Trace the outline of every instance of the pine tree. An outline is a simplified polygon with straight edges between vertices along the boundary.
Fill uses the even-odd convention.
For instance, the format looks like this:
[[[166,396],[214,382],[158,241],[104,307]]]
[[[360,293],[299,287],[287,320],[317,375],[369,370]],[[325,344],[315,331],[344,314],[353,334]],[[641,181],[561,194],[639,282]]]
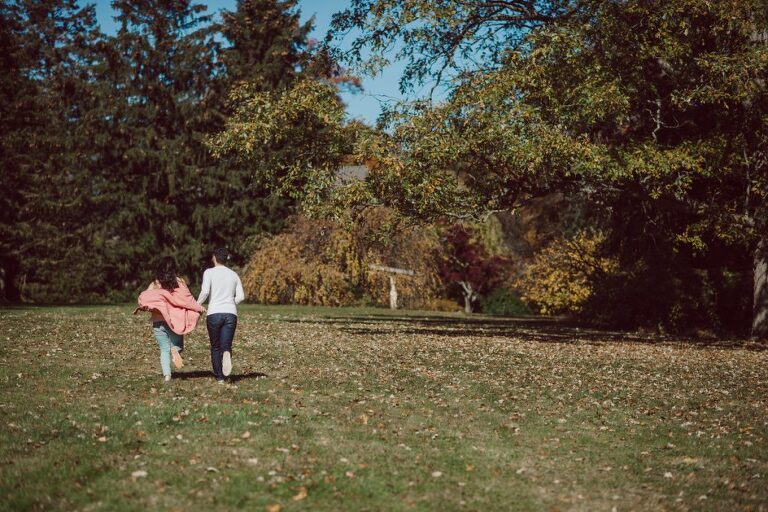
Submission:
[[[231,45],[222,51],[222,59],[227,69],[227,77],[230,82],[248,81],[261,90],[280,90],[290,85],[308,64],[311,58],[308,36],[312,28],[312,21],[301,24],[296,0],[239,0],[235,12],[224,12],[221,32]]]
[[[256,90],[265,91],[285,90],[299,77],[317,71],[308,35],[312,27],[311,22],[301,24],[295,0],[240,0],[234,11],[224,12],[222,24],[218,27],[225,40],[219,56],[224,68],[212,85],[215,92],[206,98],[206,111],[220,115],[210,118],[209,135],[220,131],[233,112],[233,106],[228,98],[229,93],[240,83],[247,82]],[[240,263],[246,262],[264,235],[279,231],[294,209],[293,200],[271,194],[256,177],[257,170],[230,159],[222,159],[209,166],[200,178],[200,196],[194,207],[195,235],[206,247],[224,245],[230,248]],[[295,149],[289,145],[281,150],[291,153]]]
[[[104,111],[99,172],[94,178],[98,184],[98,212],[106,221],[100,230],[102,246],[107,262],[105,273],[116,288],[134,291],[149,278],[149,269],[156,258],[166,253],[174,255],[188,274],[194,268],[190,263],[200,260],[201,249],[195,236],[193,204],[201,198],[201,179],[210,160],[200,142],[209,114],[203,107],[213,76],[217,70],[215,34],[204,6],[181,0],[159,2],[150,0],[138,1],[118,0],[113,2],[120,28],[107,47],[109,65],[99,79],[109,84],[109,98],[102,107]]]
[[[14,1],[0,7],[4,52],[0,85],[5,120],[0,129],[2,168],[2,242],[0,246],[0,272],[4,280],[5,295],[10,299],[66,300],[90,293],[96,284],[89,269],[90,231],[84,218],[90,198],[88,169],[91,155],[82,123],[93,97],[88,71],[100,34],[96,27],[93,7],[80,8],[74,0]]]

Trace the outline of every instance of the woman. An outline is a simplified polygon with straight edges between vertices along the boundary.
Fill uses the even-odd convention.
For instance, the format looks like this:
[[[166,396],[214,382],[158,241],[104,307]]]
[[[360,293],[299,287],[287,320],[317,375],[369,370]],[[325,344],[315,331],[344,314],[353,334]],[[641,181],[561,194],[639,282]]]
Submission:
[[[183,361],[180,354],[183,350],[183,335],[192,331],[203,309],[193,298],[184,280],[178,275],[176,263],[172,257],[168,256],[161,259],[155,270],[155,278],[138,298],[139,306],[138,310],[151,311],[151,318],[154,334],[160,350],[160,360],[161,368],[165,383],[171,380],[171,359],[178,370],[183,367]]]
[[[229,261],[230,255],[227,249],[219,248],[214,251],[211,260],[214,266],[204,271],[202,287],[197,301],[200,305],[209,299],[207,314],[207,327],[210,339],[212,368],[215,378],[220,384],[224,384],[224,377],[229,376],[232,369],[231,353],[232,349],[232,343],[237,324],[237,306],[244,298],[244,292],[239,275],[224,265]]]

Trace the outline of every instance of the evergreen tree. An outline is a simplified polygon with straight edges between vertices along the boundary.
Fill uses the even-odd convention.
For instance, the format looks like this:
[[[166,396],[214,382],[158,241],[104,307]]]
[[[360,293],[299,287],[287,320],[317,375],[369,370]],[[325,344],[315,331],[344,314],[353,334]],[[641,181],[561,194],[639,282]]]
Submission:
[[[283,89],[290,85],[302,71],[307,68],[312,56],[308,37],[312,27],[312,22],[300,23],[300,13],[296,8],[297,0],[239,0],[235,12],[224,12],[221,32],[231,45],[222,50],[222,60],[226,67],[227,78],[229,82],[246,81],[251,83],[260,90],[270,91]]]
[[[114,287],[134,291],[147,281],[153,260],[166,253],[174,254],[187,275],[195,268],[189,263],[200,260],[202,248],[195,232],[194,204],[204,193],[201,180],[210,161],[200,141],[210,117],[204,107],[212,78],[217,70],[215,34],[204,6],[184,0],[164,1],[138,1],[118,0],[113,2],[120,28],[116,36],[110,39],[107,49],[107,65],[99,79],[109,84],[109,93],[102,106],[103,135],[100,139],[101,152],[96,176],[98,213],[106,221],[100,228],[100,240],[106,261],[105,274]]]
[[[89,71],[93,58],[93,51],[101,36],[95,25],[95,13],[92,7],[80,8],[74,0],[15,1],[0,6],[0,31],[4,49],[0,82],[4,120],[0,135],[0,154],[3,170],[0,186],[2,198],[2,241],[0,245],[0,267],[6,296],[10,299],[64,300],[89,294],[99,286],[90,270],[89,250],[91,234],[83,215],[89,208],[89,164],[91,155],[83,121],[91,105],[93,94]]]

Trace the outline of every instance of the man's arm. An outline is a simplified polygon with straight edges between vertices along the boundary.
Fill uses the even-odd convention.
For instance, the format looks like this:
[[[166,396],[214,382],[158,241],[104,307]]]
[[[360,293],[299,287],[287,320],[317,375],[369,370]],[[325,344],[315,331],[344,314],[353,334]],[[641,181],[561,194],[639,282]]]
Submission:
[[[236,290],[235,299],[235,303],[238,304],[244,300],[244,290],[240,279],[238,275],[237,277]]]
[[[208,298],[210,293],[211,285],[210,273],[206,270],[203,276],[203,280],[200,293],[197,302],[202,305]]]

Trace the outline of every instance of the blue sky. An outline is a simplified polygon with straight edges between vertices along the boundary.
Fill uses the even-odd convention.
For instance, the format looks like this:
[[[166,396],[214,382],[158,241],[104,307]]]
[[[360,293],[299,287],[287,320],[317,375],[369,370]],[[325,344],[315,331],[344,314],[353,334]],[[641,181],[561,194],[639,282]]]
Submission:
[[[403,63],[394,63],[385,70],[379,77],[363,77],[363,93],[343,93],[342,97],[347,106],[348,116],[353,119],[360,119],[372,125],[381,111],[382,102],[403,98],[398,89],[398,84],[403,68]],[[319,40],[323,39],[327,33],[332,15],[348,6],[349,0],[300,0],[301,18],[305,21],[314,15],[315,19],[315,27],[311,36]],[[112,17],[114,14],[110,4],[110,0],[97,0],[89,3],[95,3],[99,23],[105,32],[112,33],[117,29]],[[224,10],[233,10],[236,0],[198,0],[198,2],[207,5],[210,11],[215,13]]]

